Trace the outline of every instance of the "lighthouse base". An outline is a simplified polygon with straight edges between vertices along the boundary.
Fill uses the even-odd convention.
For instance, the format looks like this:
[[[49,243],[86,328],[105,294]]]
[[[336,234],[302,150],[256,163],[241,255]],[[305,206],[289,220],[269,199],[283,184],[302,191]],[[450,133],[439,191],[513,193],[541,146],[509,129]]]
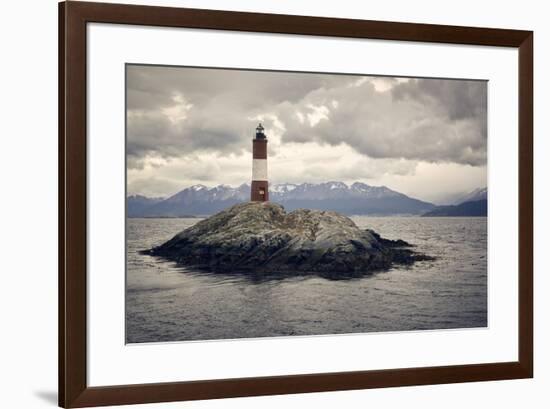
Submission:
[[[264,202],[269,200],[268,181],[252,181],[251,188],[251,201],[259,201]]]

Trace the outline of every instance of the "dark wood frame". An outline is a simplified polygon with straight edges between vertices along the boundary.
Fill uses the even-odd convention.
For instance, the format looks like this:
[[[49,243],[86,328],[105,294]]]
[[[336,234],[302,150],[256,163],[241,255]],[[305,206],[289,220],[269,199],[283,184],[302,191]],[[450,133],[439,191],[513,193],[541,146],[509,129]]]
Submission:
[[[79,407],[283,394],[461,382],[528,378],[533,376],[533,105],[533,32],[527,31],[372,21],[175,8],[80,2],[59,3],[59,405],[63,407]],[[86,206],[87,189],[86,182],[86,26],[89,22],[178,27],[308,35],[513,47],[519,49],[519,245],[519,341],[518,361],[513,362],[314,374],[99,387],[87,387],[86,335],[87,331],[86,294],[87,253]]]

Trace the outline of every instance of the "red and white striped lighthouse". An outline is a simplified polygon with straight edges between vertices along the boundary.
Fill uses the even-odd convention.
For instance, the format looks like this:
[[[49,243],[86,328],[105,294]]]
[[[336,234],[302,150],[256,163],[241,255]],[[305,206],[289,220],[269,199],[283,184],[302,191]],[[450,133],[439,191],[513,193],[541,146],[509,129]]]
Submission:
[[[251,195],[251,201],[269,201],[267,168],[267,139],[261,122],[256,129],[256,134],[253,140],[253,159],[252,172]]]

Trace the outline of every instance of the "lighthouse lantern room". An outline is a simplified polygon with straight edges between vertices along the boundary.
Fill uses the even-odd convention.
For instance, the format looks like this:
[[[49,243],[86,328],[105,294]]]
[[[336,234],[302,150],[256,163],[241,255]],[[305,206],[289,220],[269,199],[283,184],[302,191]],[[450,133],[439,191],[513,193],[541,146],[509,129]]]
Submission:
[[[253,159],[252,172],[251,195],[251,201],[268,201],[269,199],[267,168],[267,139],[261,122],[256,129],[255,137],[253,140]]]

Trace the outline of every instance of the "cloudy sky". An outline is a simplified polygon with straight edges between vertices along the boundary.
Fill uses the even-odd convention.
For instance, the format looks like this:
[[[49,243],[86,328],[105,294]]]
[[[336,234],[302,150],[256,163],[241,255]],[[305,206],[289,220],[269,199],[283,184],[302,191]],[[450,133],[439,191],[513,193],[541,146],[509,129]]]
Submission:
[[[269,183],[342,181],[348,183],[359,181],[374,185],[382,185],[423,200],[444,203],[457,194],[486,186],[487,128],[486,120],[487,84],[481,81],[395,78],[385,77],[254,71],[128,65],[127,70],[127,139],[128,193],[150,196],[167,196],[191,185],[200,183],[209,186],[224,184],[236,186],[251,180],[251,138],[259,121],[265,126],[268,141]]]

